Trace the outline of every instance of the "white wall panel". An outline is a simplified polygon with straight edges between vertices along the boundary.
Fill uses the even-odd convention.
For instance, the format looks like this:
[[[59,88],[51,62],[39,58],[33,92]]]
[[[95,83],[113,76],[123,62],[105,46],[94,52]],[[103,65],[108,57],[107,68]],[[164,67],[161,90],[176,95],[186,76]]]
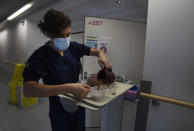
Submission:
[[[145,57],[143,78],[153,82],[152,89],[152,93],[164,96],[171,97],[187,101],[194,102],[194,83],[193,79],[194,75],[194,51],[194,16],[193,18],[194,10],[194,0],[170,0],[150,0],[149,5],[147,27],[147,31]],[[147,127],[147,131],[193,131],[194,127],[193,120],[194,122],[194,110],[164,103],[160,103],[162,104],[157,108],[150,105],[150,107]]]

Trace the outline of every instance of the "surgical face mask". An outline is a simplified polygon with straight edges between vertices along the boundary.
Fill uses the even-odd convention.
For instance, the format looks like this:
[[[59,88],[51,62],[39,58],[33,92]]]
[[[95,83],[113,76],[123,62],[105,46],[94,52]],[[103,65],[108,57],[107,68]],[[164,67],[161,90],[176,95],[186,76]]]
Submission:
[[[67,38],[55,38],[53,39],[54,45],[54,46],[57,50],[62,51],[66,50],[69,46],[71,40],[71,36]]]

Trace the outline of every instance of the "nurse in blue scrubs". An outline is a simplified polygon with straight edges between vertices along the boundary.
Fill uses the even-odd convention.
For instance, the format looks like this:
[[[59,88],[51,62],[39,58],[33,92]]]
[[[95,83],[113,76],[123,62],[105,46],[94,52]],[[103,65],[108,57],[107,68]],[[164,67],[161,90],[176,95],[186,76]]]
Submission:
[[[26,66],[23,73],[24,81],[24,95],[28,97],[49,97],[49,115],[51,123],[52,131],[85,131],[85,109],[79,106],[75,108],[66,108],[66,105],[62,103],[60,99],[57,95],[59,94],[70,93],[79,98],[85,98],[90,91],[90,86],[82,83],[78,83],[79,79],[79,75],[81,67],[80,58],[85,55],[90,56],[94,56],[98,57],[99,66],[103,67],[112,68],[111,64],[102,51],[88,47],[83,44],[71,41],[71,21],[69,17],[65,14],[63,12],[51,9],[44,15],[43,21],[40,21],[38,25],[43,34],[52,39],[46,43],[42,46],[35,50],[33,54],[29,58],[26,63]],[[43,84],[39,83],[38,82],[41,77],[43,81]]]

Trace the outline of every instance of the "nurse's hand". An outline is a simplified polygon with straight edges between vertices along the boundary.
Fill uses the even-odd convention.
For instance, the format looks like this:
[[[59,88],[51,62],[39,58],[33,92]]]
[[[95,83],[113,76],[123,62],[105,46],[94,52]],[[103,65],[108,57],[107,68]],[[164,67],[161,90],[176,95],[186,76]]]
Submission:
[[[102,68],[107,67],[105,68],[112,69],[112,65],[105,55],[102,51],[100,51],[99,58],[98,57],[98,62],[101,67]]]
[[[82,98],[86,98],[87,94],[90,92],[91,87],[89,85],[81,83],[73,83],[69,85],[72,87],[70,93],[72,93],[75,97]]]

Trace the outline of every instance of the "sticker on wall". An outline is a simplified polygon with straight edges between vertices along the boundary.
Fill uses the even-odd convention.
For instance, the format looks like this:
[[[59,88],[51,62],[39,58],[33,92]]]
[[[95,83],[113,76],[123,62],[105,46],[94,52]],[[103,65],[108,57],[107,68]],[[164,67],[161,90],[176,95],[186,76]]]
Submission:
[[[106,42],[100,42],[99,49],[100,47],[100,51],[101,50],[105,53],[107,53],[107,47],[108,43]]]
[[[91,20],[93,21],[89,21],[88,24],[94,26],[100,27],[101,26],[103,22],[98,20]]]
[[[96,36],[86,36],[86,46],[93,48],[97,48],[97,45],[98,41]]]

